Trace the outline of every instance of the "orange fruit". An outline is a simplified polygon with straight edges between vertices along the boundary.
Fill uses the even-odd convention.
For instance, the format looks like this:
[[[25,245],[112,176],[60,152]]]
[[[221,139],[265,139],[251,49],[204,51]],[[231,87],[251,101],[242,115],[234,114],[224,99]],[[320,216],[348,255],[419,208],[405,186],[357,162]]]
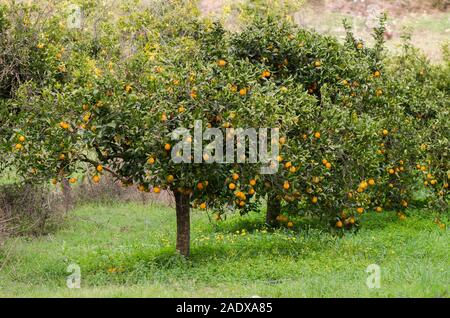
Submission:
[[[228,187],[229,187],[230,190],[234,190],[236,187],[237,186],[233,183],[230,183]]]
[[[375,208],[376,212],[382,212],[382,207],[378,206],[377,208],[376,206],[376,210]]]
[[[171,145],[168,143],[166,143],[164,147],[165,150],[168,151],[171,149]]]
[[[292,228],[294,226],[293,222],[289,221],[287,224],[288,229],[289,228]]]
[[[204,202],[202,203],[201,203],[199,207],[201,208],[199,209],[206,209],[206,203]]]
[[[226,65],[227,63],[225,60],[221,59],[219,60],[218,60],[217,64],[222,67]]]
[[[364,47],[362,43],[358,43],[357,45],[357,49],[362,49]]]
[[[369,179],[368,184],[372,186],[375,185],[375,180],[373,179]]]
[[[319,132],[315,132],[314,135],[315,138],[319,139],[321,137],[321,133]]]
[[[20,150],[24,147],[19,143],[15,145],[15,149],[18,150]]]
[[[73,177],[69,179],[69,182],[73,184],[77,182],[77,178]]]
[[[245,88],[243,88],[239,90],[239,94],[242,96],[246,95],[247,93],[247,89]]]
[[[312,202],[314,204],[318,202],[318,198],[314,196],[314,198],[313,196],[311,200]]]
[[[99,183],[100,179],[101,178],[97,175],[94,175],[92,179],[93,182],[95,183]]]
[[[96,169],[98,172],[102,172],[103,170],[103,166],[102,165],[98,165],[96,168]]]
[[[364,212],[364,208],[360,207],[358,207],[357,210],[358,213],[361,214]]]
[[[255,179],[251,179],[249,183],[250,183],[251,186],[255,186],[256,184],[256,180]]]
[[[388,130],[386,129],[385,128],[382,132],[383,135],[386,136],[389,134]]]
[[[283,187],[286,191],[287,190],[290,188],[290,185],[288,181],[285,181],[283,185]]]
[[[239,179],[239,174],[235,173],[233,173],[232,177],[234,181],[235,179],[235,181]]]
[[[153,157],[149,157],[151,158],[148,158],[147,163],[151,165],[155,163],[155,159]]]
[[[19,136],[19,141],[21,142],[25,142],[26,138],[23,136]]]
[[[168,175],[166,179],[168,183],[172,183],[174,180],[174,176],[172,175]]]
[[[331,163],[326,163],[326,165],[325,165],[327,169],[331,169],[332,166]]]
[[[342,228],[343,224],[342,221],[338,220],[335,225],[337,228]]]
[[[381,76],[381,74],[378,70],[373,73],[374,77],[378,77],[377,78]]]
[[[203,190],[204,188],[204,186],[202,182],[199,182],[197,185],[197,189],[199,190]]]
[[[153,192],[156,193],[160,193],[161,189],[159,187],[155,186],[154,188],[153,186]]]
[[[314,66],[317,68],[321,66],[321,62],[318,60],[317,59],[314,63]]]

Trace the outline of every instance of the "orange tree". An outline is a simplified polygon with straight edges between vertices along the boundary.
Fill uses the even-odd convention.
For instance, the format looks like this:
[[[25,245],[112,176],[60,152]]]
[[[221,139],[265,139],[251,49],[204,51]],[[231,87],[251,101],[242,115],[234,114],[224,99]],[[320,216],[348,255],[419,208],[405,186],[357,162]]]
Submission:
[[[448,47],[444,49],[444,64],[432,65],[425,56],[411,45],[406,37],[401,54],[395,57],[389,69],[393,79],[391,86],[395,91],[395,100],[404,110],[415,130],[410,135],[416,141],[412,148],[414,153],[412,163],[424,187],[432,193],[428,203],[440,211],[446,211],[448,207],[448,192],[449,166],[448,154],[450,148],[448,128],[448,114],[450,110],[449,97],[449,85],[450,81],[449,74],[450,61]]]
[[[304,204],[305,210],[323,212],[328,205],[328,214],[336,214],[343,209],[348,199],[364,201],[378,210],[382,209],[381,202],[372,202],[372,196],[367,195],[366,186],[358,188],[359,184],[366,185],[369,178],[373,182],[381,177],[380,170],[386,175],[385,150],[378,149],[387,138],[387,114],[397,112],[401,115],[399,107],[390,105],[383,95],[386,83],[382,76],[383,70],[382,51],[383,47],[384,17],[380,19],[380,26],[374,30],[375,44],[373,48],[366,47],[363,41],[356,39],[347,27],[347,41],[341,45],[336,39],[305,30],[299,29],[281,19],[271,17],[263,20],[258,19],[244,31],[234,36],[232,42],[232,52],[237,58],[246,59],[265,65],[267,72],[266,80],[282,87],[285,79],[290,78],[316,99],[318,107],[313,118],[302,121],[302,106],[297,106],[301,123],[291,127],[283,139],[288,141],[285,146],[286,156],[279,157],[287,171],[293,175],[287,176],[283,173],[269,177],[266,188],[268,195],[267,222],[273,223],[281,208],[280,199],[284,197],[291,206],[293,201],[302,202],[300,193],[308,193],[310,198],[304,202],[313,202],[312,206]],[[360,213],[365,209],[360,202],[350,204]],[[321,181],[326,176],[331,184],[325,192]],[[401,152],[404,145],[398,140],[395,149]],[[318,205],[320,192],[323,205]],[[290,179],[299,186],[291,186]],[[273,190],[272,184],[281,191]],[[303,156],[302,161],[294,159]],[[348,176],[354,181],[349,183]],[[297,171],[302,168],[303,174]],[[336,127],[342,127],[341,131]]]
[[[227,138],[230,128],[278,128],[282,131],[294,123],[293,104],[298,103],[314,105],[310,97],[288,80],[282,90],[275,84],[261,81],[261,76],[266,70],[262,66],[226,57],[226,37],[223,42],[224,49],[217,45],[211,50],[205,50],[208,41],[222,31],[216,27],[207,32],[200,25],[183,37],[166,37],[164,47],[143,37],[134,42],[135,52],[125,60],[114,64],[105,60],[94,61],[90,52],[70,51],[64,61],[69,81],[52,83],[35,94],[28,94],[27,86],[23,86],[14,103],[29,108],[31,115],[18,121],[17,136],[26,136],[20,147],[13,146],[16,166],[22,174],[35,180],[50,179],[55,183],[65,180],[76,183],[75,171],[90,171],[93,182],[98,182],[103,172],[110,172],[126,186],[134,184],[141,190],[158,193],[163,189],[171,190],[175,196],[177,215],[177,249],[186,257],[189,253],[189,211],[192,204],[202,209],[209,207],[222,211],[228,207],[233,206],[243,212],[254,209],[258,202],[256,191],[261,164],[238,162],[235,153],[230,163],[208,163],[209,159],[218,155],[217,151],[200,153],[201,163],[178,163],[173,160],[178,154],[174,149],[181,140],[173,140],[172,132],[181,127],[191,132],[197,120],[205,127],[215,128]],[[186,134],[183,138],[184,145],[209,144],[208,140],[198,140]],[[286,88],[293,93],[285,94]]]

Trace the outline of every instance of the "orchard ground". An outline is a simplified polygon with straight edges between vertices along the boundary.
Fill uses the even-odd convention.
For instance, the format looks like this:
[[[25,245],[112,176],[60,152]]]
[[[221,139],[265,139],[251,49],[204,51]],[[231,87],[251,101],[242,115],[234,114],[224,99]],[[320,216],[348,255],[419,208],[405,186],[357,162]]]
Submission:
[[[263,297],[449,297],[450,280],[448,246],[450,239],[449,230],[436,225],[431,215],[418,210],[409,211],[409,216],[401,221],[394,212],[370,213],[363,215],[362,229],[356,234],[347,234],[341,238],[307,226],[293,230],[281,229],[271,232],[264,229],[264,213],[253,213],[244,217],[230,216],[225,220],[216,222],[209,219],[204,211],[194,211],[192,217],[192,252],[189,261],[185,260],[175,254],[175,212],[173,208],[156,204],[146,206],[135,203],[107,205],[88,205],[77,208],[70,216],[64,228],[53,234],[36,238],[18,237],[8,239],[0,252],[0,297],[248,297],[256,295]],[[66,288],[68,264],[78,264],[81,269],[81,289]],[[366,284],[369,275],[365,269],[371,264],[378,264],[381,270],[380,289],[369,289]],[[307,220],[296,220],[294,224],[308,224]],[[442,221],[448,224],[448,219]]]

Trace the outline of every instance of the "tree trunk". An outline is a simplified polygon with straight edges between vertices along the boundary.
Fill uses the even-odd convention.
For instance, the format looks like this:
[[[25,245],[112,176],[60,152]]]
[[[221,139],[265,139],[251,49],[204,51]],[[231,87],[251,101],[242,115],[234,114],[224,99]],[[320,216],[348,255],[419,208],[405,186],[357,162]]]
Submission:
[[[177,228],[177,239],[176,248],[185,258],[189,257],[190,251],[190,194],[184,194],[178,191],[174,191],[176,206]]]
[[[62,191],[65,209],[65,212],[68,213],[68,211],[72,208],[73,202],[72,193],[72,189],[69,182],[66,178],[62,178],[61,184],[62,186]]]
[[[276,223],[276,219],[279,214],[280,216],[281,210],[281,201],[274,195],[270,195],[269,193],[267,202],[266,223],[269,225],[273,225]]]

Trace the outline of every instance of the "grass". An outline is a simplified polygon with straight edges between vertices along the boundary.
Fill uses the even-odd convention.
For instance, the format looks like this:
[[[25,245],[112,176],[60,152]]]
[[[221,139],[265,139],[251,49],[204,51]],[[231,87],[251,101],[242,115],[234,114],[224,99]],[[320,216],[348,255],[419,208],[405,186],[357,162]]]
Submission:
[[[254,295],[268,297],[449,297],[449,231],[440,229],[424,211],[412,211],[410,217],[401,222],[394,213],[368,214],[363,219],[364,228],[358,233],[340,238],[314,229],[296,231],[278,230],[272,233],[263,230],[263,215],[255,213],[245,217],[232,216],[222,222],[210,224],[204,212],[194,211],[192,229],[192,258],[187,262],[174,253],[175,214],[173,209],[159,205],[147,206],[132,203],[107,206],[89,205],[76,209],[65,227],[53,235],[35,238],[23,237],[9,239],[0,251],[0,297],[248,297]],[[81,267],[82,289],[66,288],[67,266],[74,263]],[[368,275],[365,271],[369,264],[378,264],[381,268],[381,289],[370,289],[365,285]]]

